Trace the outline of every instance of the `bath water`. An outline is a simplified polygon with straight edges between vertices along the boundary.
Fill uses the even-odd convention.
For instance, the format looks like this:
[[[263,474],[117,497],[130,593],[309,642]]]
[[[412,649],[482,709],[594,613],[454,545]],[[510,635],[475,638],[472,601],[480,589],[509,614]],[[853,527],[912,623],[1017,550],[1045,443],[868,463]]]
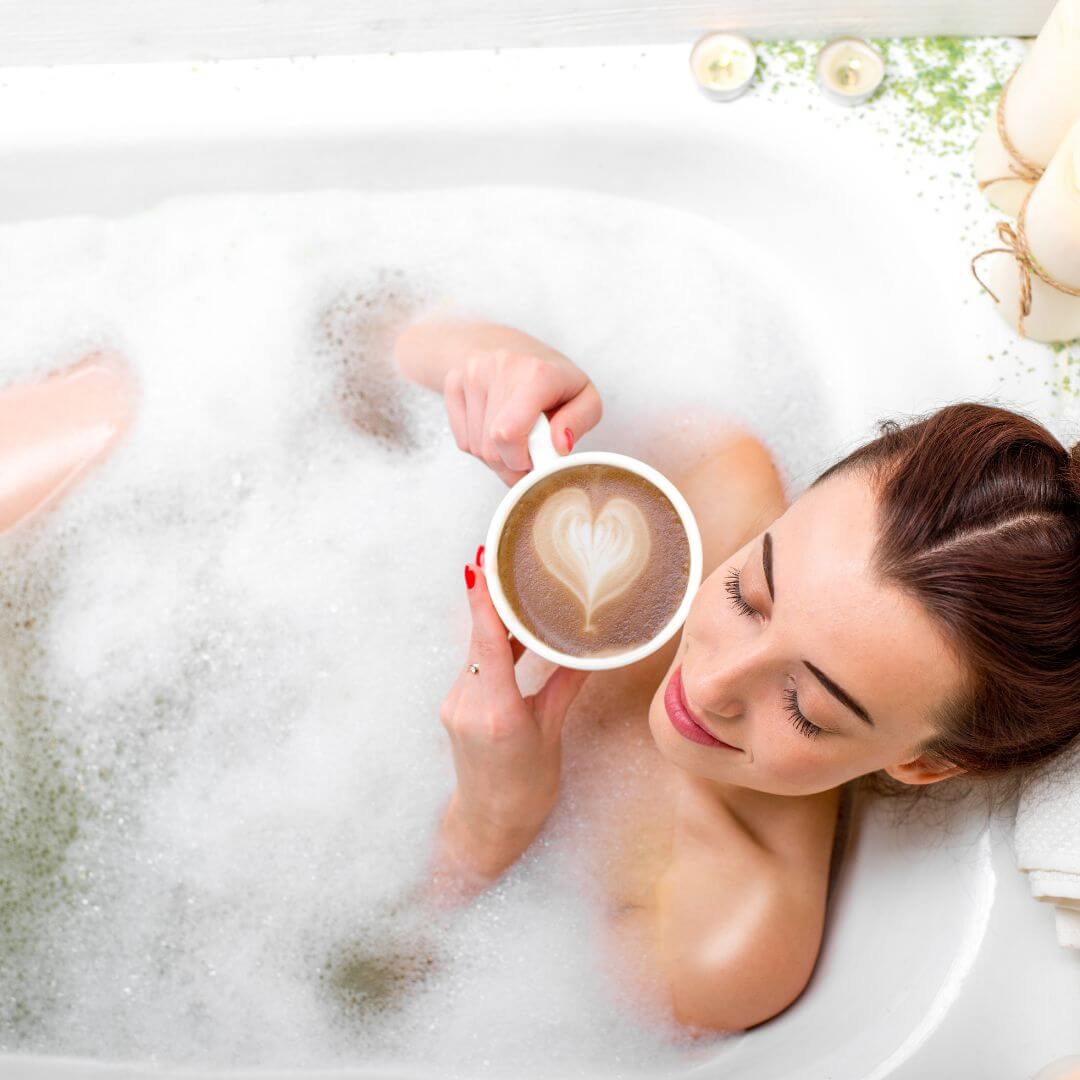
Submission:
[[[688,1063],[701,1053],[662,1016],[634,1013],[592,947],[600,912],[582,878],[573,806],[582,778],[568,760],[563,797],[543,836],[495,889],[443,922],[425,920],[407,900],[427,866],[436,823],[455,782],[449,745],[436,713],[464,659],[470,620],[460,567],[473,556],[504,486],[483,464],[456,449],[439,395],[403,381],[388,360],[393,335],[411,319],[438,311],[514,324],[562,349],[591,375],[605,400],[605,419],[578,445],[633,454],[672,472],[701,454],[728,421],[750,426],[768,440],[794,496],[837,452],[819,377],[826,349],[778,298],[770,260],[718,224],[646,203],[581,193],[480,189],[416,194],[344,192],[180,199],[123,220],[72,218],[0,228],[0,385],[45,374],[103,346],[124,354],[140,383],[138,420],[120,448],[54,512],[0,540],[0,1049],[196,1065],[331,1065],[394,1062],[456,1075],[625,1075]],[[633,778],[610,776],[612,793]]]

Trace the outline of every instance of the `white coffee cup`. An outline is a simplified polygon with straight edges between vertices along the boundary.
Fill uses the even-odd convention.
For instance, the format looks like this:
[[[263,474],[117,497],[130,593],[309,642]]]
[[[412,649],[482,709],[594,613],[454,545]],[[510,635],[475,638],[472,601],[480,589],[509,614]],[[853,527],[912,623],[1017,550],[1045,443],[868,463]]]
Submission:
[[[552,444],[550,422],[542,413],[528,435],[528,446],[533,466],[530,472],[515,483],[503,497],[490,523],[485,542],[485,572],[488,589],[497,612],[506,626],[521,643],[534,653],[561,666],[585,670],[607,670],[629,665],[655,652],[674,636],[684,622],[702,577],[703,559],[700,534],[696,520],[686,500],[674,485],[656,469],[641,461],[625,455],[599,451],[575,452],[561,456]],[[499,541],[509,513],[525,493],[540,481],[560,471],[590,464],[607,465],[624,469],[645,478],[663,492],[678,512],[689,542],[690,566],[685,595],[673,616],[651,640],[624,652],[600,657],[580,657],[562,653],[539,639],[524,626],[514,612],[502,589],[498,563]]]

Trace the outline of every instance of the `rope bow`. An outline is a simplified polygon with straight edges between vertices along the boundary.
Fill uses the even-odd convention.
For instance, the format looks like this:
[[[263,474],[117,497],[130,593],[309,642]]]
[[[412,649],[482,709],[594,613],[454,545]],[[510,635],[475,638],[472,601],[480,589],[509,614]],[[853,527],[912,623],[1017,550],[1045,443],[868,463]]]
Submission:
[[[1080,297],[1080,287],[1074,287],[1056,279],[1040,265],[1031,253],[1026,234],[1025,219],[1028,203],[1035,189],[1031,187],[1025,196],[1018,212],[1015,228],[1008,221],[1000,221],[997,226],[997,233],[1004,246],[985,250],[975,255],[971,261],[972,272],[979,284],[998,303],[1002,302],[979,276],[976,267],[977,261],[987,255],[995,253],[1011,254],[1015,259],[1020,277],[1020,301],[1017,328],[1021,337],[1025,336],[1024,321],[1031,311],[1032,299],[1032,273],[1056,290],[1068,295]]]

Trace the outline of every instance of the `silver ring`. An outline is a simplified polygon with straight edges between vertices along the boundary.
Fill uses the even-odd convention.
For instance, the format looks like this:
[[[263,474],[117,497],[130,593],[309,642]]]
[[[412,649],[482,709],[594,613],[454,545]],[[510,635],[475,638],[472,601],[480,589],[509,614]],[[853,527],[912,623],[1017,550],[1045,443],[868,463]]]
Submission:
[[[473,674],[479,674],[479,665],[475,663],[471,663],[468,667],[468,671]]]

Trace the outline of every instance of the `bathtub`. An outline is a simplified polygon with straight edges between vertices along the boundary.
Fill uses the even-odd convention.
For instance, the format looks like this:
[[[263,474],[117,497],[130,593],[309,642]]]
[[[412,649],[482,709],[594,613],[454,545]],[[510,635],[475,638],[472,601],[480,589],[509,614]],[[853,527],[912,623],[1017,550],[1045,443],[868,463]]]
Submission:
[[[830,421],[851,446],[878,416],[938,406],[949,398],[991,396],[1004,387],[1012,400],[1065,420],[1070,408],[1046,391],[1049,352],[1015,340],[981,297],[966,268],[972,249],[950,207],[918,195],[925,182],[905,150],[857,125],[843,125],[796,105],[747,98],[735,106],[716,106],[695,93],[686,71],[687,47],[666,45],[177,64],[5,70],[0,78],[0,220],[70,214],[122,215],[172,195],[201,192],[361,187],[387,190],[497,184],[580,189],[636,197],[725,221],[772,261],[775,303],[796,311],[822,341],[818,375]],[[959,808],[942,822],[895,825],[884,808],[871,806],[857,816],[819,962],[806,993],[778,1018],[728,1043],[686,1075],[743,1080],[920,1080],[939,1077],[1020,1080],[1080,1046],[1077,956],[1056,943],[1051,909],[1032,900],[1011,848],[1011,811],[986,822],[979,806]],[[281,1071],[229,1073],[7,1054],[0,1059],[0,1076],[16,1080],[176,1075],[285,1077]],[[933,388],[913,384],[909,362],[916,355],[941,369]],[[407,1074],[356,1068],[333,1076],[402,1078]]]

